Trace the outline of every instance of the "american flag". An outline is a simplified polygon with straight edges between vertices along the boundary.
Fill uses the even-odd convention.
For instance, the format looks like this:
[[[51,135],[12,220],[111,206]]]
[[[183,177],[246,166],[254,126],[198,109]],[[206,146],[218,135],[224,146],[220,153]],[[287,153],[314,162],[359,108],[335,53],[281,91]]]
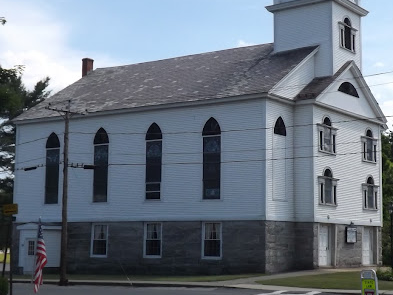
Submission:
[[[41,223],[39,223],[38,232],[37,242],[36,255],[35,273],[34,278],[34,292],[37,293],[40,286],[43,282],[43,276],[42,271],[47,262],[47,258],[45,244],[43,237],[43,232],[42,228]]]

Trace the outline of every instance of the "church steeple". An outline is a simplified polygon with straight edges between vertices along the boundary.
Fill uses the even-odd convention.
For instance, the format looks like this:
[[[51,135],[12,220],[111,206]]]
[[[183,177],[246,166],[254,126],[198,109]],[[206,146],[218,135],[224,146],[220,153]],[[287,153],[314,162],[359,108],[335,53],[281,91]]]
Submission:
[[[361,70],[361,18],[369,13],[360,6],[360,0],[274,0],[274,4],[265,8],[274,14],[274,48],[275,52],[279,52],[309,46],[319,46],[319,50],[315,57],[315,76],[322,76],[333,75],[343,64],[349,60],[353,60]]]

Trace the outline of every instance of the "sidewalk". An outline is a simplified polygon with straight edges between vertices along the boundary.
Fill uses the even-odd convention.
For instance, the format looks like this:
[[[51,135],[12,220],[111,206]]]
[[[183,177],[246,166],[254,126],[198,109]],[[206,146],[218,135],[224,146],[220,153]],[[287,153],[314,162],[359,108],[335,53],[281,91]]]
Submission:
[[[257,281],[269,280],[271,279],[292,277],[308,275],[316,275],[333,272],[362,270],[363,268],[353,268],[349,269],[321,269],[300,271],[253,277],[225,281],[207,282],[199,282],[153,281],[138,281],[116,280],[69,280],[70,285],[91,285],[114,286],[152,287],[211,287],[232,288],[236,288],[260,290],[267,291],[261,293],[270,293],[276,291],[282,291],[275,294],[291,291],[297,294],[313,292],[344,294],[360,294],[360,289],[356,290],[325,289],[301,288],[282,286],[274,286],[257,283]],[[15,279],[13,283],[31,283],[31,280],[23,279]],[[44,279],[44,284],[57,284],[58,280]],[[380,290],[379,294],[393,295],[393,290]],[[360,286],[360,277],[359,279],[359,288]]]

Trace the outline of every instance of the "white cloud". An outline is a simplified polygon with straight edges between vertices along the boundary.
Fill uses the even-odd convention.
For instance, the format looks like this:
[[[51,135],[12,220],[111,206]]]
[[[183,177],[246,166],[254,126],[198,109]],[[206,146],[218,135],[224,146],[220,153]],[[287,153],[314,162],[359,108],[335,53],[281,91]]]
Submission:
[[[377,62],[372,66],[376,68],[381,68],[385,67],[385,64],[381,62]]]
[[[237,43],[237,47],[244,47],[249,46],[256,45],[255,43],[247,42],[243,40],[238,40]]]
[[[81,60],[86,54],[85,52],[72,48],[68,44],[68,38],[71,33],[71,27],[54,16],[48,8],[44,5],[37,5],[37,2],[31,3],[24,1],[19,1],[5,0],[2,6],[2,12],[6,13],[7,23],[0,27],[0,65],[5,68],[10,68],[16,65],[24,65],[25,67],[22,80],[28,89],[32,89],[38,81],[48,76],[51,78],[50,84],[49,88],[55,92],[60,90],[79,79],[81,76]],[[116,62],[107,57],[97,54],[93,57],[100,60],[100,65],[108,66],[116,64]]]

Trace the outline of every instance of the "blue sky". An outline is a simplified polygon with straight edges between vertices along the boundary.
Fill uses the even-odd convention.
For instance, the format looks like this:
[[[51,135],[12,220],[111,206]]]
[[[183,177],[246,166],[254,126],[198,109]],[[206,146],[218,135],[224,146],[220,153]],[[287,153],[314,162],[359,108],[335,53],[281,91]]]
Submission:
[[[11,67],[17,64],[25,65],[24,81],[29,88],[45,76],[51,77],[51,90],[58,91],[81,77],[81,60],[84,56],[93,58],[95,68],[135,63],[254,44],[273,42],[273,17],[264,7],[272,4],[272,0],[114,0],[1,0],[0,15],[7,18],[7,24],[0,27],[0,64],[4,67]],[[361,5],[371,13],[363,19],[361,31],[363,44],[363,72],[365,76],[377,73],[393,71],[393,17],[393,0],[362,0]],[[370,86],[386,116],[393,116],[393,73],[366,78]]]

